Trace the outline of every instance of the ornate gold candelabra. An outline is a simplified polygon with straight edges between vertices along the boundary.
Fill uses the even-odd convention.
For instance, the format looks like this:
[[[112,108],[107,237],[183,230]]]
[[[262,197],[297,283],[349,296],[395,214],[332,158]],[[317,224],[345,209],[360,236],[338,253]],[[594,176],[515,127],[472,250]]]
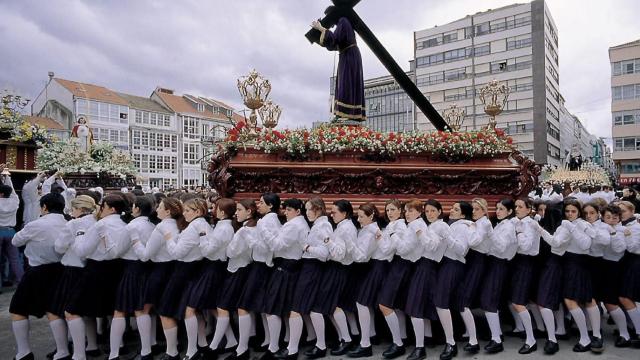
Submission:
[[[271,85],[268,79],[266,79],[254,69],[247,75],[242,77],[237,80],[237,86],[244,103],[246,107],[252,110],[247,123],[247,127],[250,132],[255,133],[257,126],[257,117],[256,110],[261,108],[264,104],[271,90]]]
[[[464,118],[466,114],[465,109],[457,107],[457,104],[452,104],[449,109],[444,110],[443,116],[448,125],[452,128],[453,131],[459,131],[461,127],[464,122]]]
[[[490,116],[489,123],[487,127],[491,129],[495,129],[496,125],[495,117],[502,112],[506,104],[509,94],[509,88],[505,83],[500,83],[494,79],[480,89],[480,98],[484,106],[485,113]]]
[[[270,129],[276,127],[278,123],[279,118],[281,114],[282,110],[279,105],[277,105],[270,100],[267,100],[264,104],[258,111],[259,114],[262,121],[263,126]]]

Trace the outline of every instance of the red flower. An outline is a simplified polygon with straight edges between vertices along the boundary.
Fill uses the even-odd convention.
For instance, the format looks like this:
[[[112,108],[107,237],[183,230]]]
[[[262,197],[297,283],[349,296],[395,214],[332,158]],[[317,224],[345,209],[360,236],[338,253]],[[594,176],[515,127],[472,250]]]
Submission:
[[[235,125],[236,129],[240,130],[244,128],[246,125],[244,121],[240,121]]]
[[[500,138],[501,137],[505,135],[504,130],[497,128],[495,130],[496,136],[497,134]]]
[[[513,145],[513,139],[510,137],[507,138],[507,143],[511,145],[512,143]]]
[[[229,140],[232,141],[237,141],[238,139],[237,135],[232,134],[229,136]]]

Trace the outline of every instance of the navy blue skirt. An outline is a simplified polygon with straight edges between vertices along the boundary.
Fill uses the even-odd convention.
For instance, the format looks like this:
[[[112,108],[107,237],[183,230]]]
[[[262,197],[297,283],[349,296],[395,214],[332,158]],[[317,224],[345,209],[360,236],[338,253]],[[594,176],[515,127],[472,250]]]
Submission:
[[[593,293],[593,297],[597,302],[602,301],[605,295],[605,283],[611,280],[603,276],[605,275],[603,270],[605,266],[605,260],[601,257],[597,257],[589,256],[588,269],[592,284]]]
[[[248,274],[237,304],[237,307],[244,310],[258,313],[262,313],[264,308],[264,301],[267,288],[273,269],[262,262],[255,261],[248,265]]]
[[[370,263],[353,263],[347,266],[347,283],[341,295],[338,306],[345,311],[354,312],[358,311],[355,305],[360,288],[365,277],[368,272],[370,267]]]
[[[202,263],[201,261],[187,262],[181,262],[179,261],[175,264],[173,273],[168,282],[157,307],[158,314],[162,316],[180,320],[184,319],[187,304],[191,290],[199,276]]]
[[[218,308],[217,301],[220,289],[222,288],[227,272],[227,261],[212,261],[204,258],[202,268],[202,272],[192,288],[189,296],[188,305],[189,307],[200,310],[209,310]]]
[[[389,269],[390,261],[372,259],[370,262],[370,268],[363,280],[356,298],[356,302],[362,305],[370,307],[377,307],[379,301],[377,301],[380,289],[384,281]]]
[[[542,266],[538,283],[536,302],[538,305],[555,311],[559,309],[559,307],[563,300],[563,264],[562,257],[555,254],[551,254]]]
[[[606,304],[618,304],[621,290],[622,280],[622,265],[620,261],[603,260],[602,269],[602,275],[607,281],[603,282],[602,297],[602,301]]]
[[[325,263],[316,259],[302,259],[302,265],[299,274],[296,286],[294,290],[293,298],[291,307],[292,311],[302,314],[309,314],[313,308],[325,267]]]
[[[289,314],[292,308],[293,297],[297,282],[301,266],[301,260],[296,260],[280,258],[274,259],[274,270],[269,280],[265,297],[263,313],[271,315],[277,315],[282,317]]]
[[[141,311],[144,307],[144,291],[146,280],[150,267],[148,264],[141,261],[127,260],[123,260],[124,266],[124,270],[123,275],[117,289],[114,309],[117,311],[132,314],[136,311]]]
[[[582,303],[589,303],[593,298],[593,291],[590,273],[588,268],[589,262],[589,256],[567,252],[563,257],[563,298],[570,299]]]
[[[28,268],[17,287],[12,297],[9,308],[9,313],[25,316],[34,316],[39,318],[45,315],[53,298],[63,271],[63,266],[59,263],[51,263]]]
[[[88,259],[80,280],[76,283],[76,287],[71,291],[65,311],[74,315],[79,315],[87,317],[101,317],[112,316],[115,309],[115,300],[118,287],[123,271],[123,261],[119,259],[103,261],[97,261]]]
[[[458,309],[470,308],[474,308],[479,299],[479,291],[481,284],[484,280],[487,255],[481,253],[470,249],[465,258],[465,276],[458,292],[458,306],[457,304]]]
[[[414,264],[414,269],[411,278],[408,283],[408,295],[406,299],[406,305],[404,308],[405,313],[412,317],[435,320],[438,319],[434,303],[434,290],[436,289],[438,280],[438,263],[430,259],[422,257]]]
[[[518,305],[527,305],[533,298],[535,284],[535,257],[521,254],[517,254],[511,262],[511,266],[510,297],[511,302]]]
[[[166,286],[173,273],[173,270],[177,261],[165,262],[151,263],[149,272],[143,292],[143,298],[144,304],[150,304],[155,305],[159,304]]]
[[[332,261],[328,261],[325,266],[323,274],[317,290],[317,294],[312,309],[313,312],[319,313],[325,315],[332,315],[338,306],[341,295],[347,283],[348,271],[346,266],[338,262]]]
[[[438,308],[445,309],[462,310],[457,307],[458,302],[454,301],[454,297],[458,295],[458,292],[465,275],[464,263],[443,256],[438,272],[436,288],[435,288],[433,300],[434,300],[434,305]]]
[[[499,307],[503,303],[504,295],[508,278],[509,264],[506,259],[499,258],[492,256],[488,256],[486,262],[486,270],[482,286],[480,290],[480,306],[484,311],[491,312],[497,312]]]
[[[227,273],[224,279],[224,281],[218,294],[217,303],[217,307],[224,310],[231,311],[238,309],[238,304],[249,274],[251,265],[249,265],[238,269],[232,273]]]
[[[82,275],[84,268],[71,266],[63,266],[62,274],[54,292],[51,300],[48,305],[47,312],[57,315],[59,317],[64,318],[64,314],[70,294],[76,286]]]
[[[627,252],[623,261],[623,273],[622,282],[620,290],[620,295],[636,302],[640,302],[640,255]]]
[[[384,280],[378,294],[378,303],[392,309],[405,309],[407,300],[409,284],[411,279],[414,265],[411,261],[404,259],[397,255],[396,254],[391,262],[387,275]]]

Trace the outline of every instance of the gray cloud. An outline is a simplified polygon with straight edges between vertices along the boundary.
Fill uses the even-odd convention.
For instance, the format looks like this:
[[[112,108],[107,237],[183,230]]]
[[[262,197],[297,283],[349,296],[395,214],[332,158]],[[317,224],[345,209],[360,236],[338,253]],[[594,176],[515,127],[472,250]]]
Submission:
[[[303,36],[312,20],[321,16],[329,1],[308,0],[176,1],[99,1],[27,1],[0,2],[0,51],[1,55],[0,88],[8,88],[33,99],[42,88],[48,71],[54,71],[58,77],[107,86],[115,90],[146,96],[158,85],[221,100],[242,108],[235,84],[238,77],[255,68],[271,80],[273,86],[272,99],[284,107],[282,121],[285,126],[309,126],[311,122],[328,118],[328,87],[335,60],[334,54],[308,42]],[[640,3],[633,0],[602,1],[550,0],[548,5],[559,30],[561,91],[569,109],[581,118],[589,130],[600,136],[610,137],[610,97],[608,47],[637,39],[640,35],[640,25],[634,17],[640,12]],[[407,0],[386,1],[366,0],[356,10],[404,69],[413,55],[413,31],[444,24],[473,13],[510,4],[508,0],[484,0],[481,5],[472,0],[439,1]],[[365,46],[361,46],[366,77],[386,75],[386,70]]]

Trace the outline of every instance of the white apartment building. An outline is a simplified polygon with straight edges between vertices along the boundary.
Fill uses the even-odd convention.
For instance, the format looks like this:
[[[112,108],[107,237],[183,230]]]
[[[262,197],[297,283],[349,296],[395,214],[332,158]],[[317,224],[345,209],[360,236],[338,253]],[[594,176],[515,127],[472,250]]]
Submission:
[[[623,185],[640,184],[640,40],[631,42],[608,48],[612,71],[611,81],[612,99],[612,133],[614,150],[612,156],[620,175],[619,181]]]
[[[415,70],[416,84],[440,113],[454,103],[465,109],[467,115],[462,130],[479,129],[489,123],[479,96],[479,89],[493,79],[508,84],[511,92],[503,113],[497,117],[497,127],[503,129],[512,136],[517,147],[527,156],[542,164],[561,165],[560,143],[558,39],[556,26],[544,1],[536,0],[530,3],[511,5],[470,15],[450,23],[414,32]],[[416,111],[416,126],[420,129],[433,129],[431,124],[422,113]]]

